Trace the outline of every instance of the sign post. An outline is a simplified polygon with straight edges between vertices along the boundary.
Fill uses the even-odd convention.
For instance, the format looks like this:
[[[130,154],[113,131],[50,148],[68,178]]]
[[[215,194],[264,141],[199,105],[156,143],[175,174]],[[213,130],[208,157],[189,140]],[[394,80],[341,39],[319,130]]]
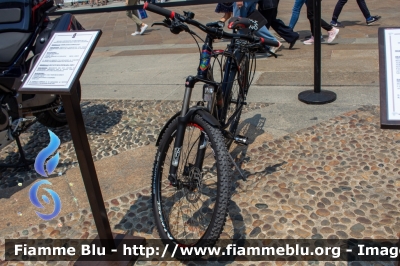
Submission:
[[[144,244],[144,238],[135,237],[126,235],[118,235],[112,233],[93,160],[88,139],[80,106],[80,101],[77,89],[79,79],[101,35],[101,31],[93,31],[56,32],[49,41],[40,56],[32,70],[19,90],[20,93],[37,94],[57,94],[61,95],[62,100],[76,153],[82,176],[98,233],[98,238],[109,256],[114,256],[118,262],[117,253],[112,253],[117,247],[115,239],[119,239],[118,244],[122,238],[137,240],[137,245]],[[81,265],[91,265],[91,262],[86,261],[82,261]],[[102,265],[98,262],[93,261],[93,265]],[[75,265],[80,265],[79,260]]]

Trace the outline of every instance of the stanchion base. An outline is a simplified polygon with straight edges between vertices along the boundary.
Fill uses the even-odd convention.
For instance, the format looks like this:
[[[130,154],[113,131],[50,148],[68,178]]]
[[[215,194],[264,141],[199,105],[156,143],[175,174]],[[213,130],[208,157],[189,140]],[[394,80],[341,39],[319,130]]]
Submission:
[[[323,104],[330,103],[336,100],[337,97],[335,92],[324,90],[318,93],[315,93],[314,90],[308,90],[302,92],[298,95],[298,99],[303,102],[309,104]]]
[[[118,253],[114,253],[110,255],[105,255],[108,256],[112,256],[112,259],[108,259],[107,261],[88,261],[80,260],[81,256],[73,265],[76,266],[120,266],[133,265],[133,261],[134,263],[138,258],[138,256],[136,256],[132,255],[130,260],[128,262],[126,259],[118,257]],[[128,240],[132,241],[133,240],[137,246],[141,245],[144,246],[145,244],[145,238],[141,237],[133,236],[129,235],[117,234],[113,233],[113,238],[117,246],[116,247],[117,249],[121,249],[122,247],[117,245],[119,245],[122,239],[123,240]],[[99,241],[98,240],[98,235],[95,240]]]

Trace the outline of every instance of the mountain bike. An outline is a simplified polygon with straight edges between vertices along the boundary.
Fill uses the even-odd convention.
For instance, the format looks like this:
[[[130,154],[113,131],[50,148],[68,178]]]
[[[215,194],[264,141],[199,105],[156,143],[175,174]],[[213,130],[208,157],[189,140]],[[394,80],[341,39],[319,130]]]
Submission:
[[[226,140],[234,140],[232,132],[235,133],[248,86],[249,55],[245,50],[255,50],[264,45],[276,46],[280,44],[251,35],[224,32],[222,22],[214,22],[204,25],[193,19],[195,14],[187,11],[182,15],[146,2],[143,8],[166,17],[162,23],[156,23],[152,25],[162,25],[169,28],[172,33],[177,34],[184,31],[201,39],[196,33],[189,29],[188,24],[195,26],[207,34],[200,52],[200,61],[196,76],[188,76],[185,83],[185,92],[181,111],[174,115],[165,125],[161,131],[156,144],[158,148],[153,169],[152,180],[152,188],[153,212],[157,229],[163,242],[169,245],[169,250],[175,253],[175,257],[182,260],[189,260],[198,256],[182,256],[177,246],[194,246],[198,247],[213,246],[218,239],[225,223],[230,195],[232,172],[231,158],[228,151]],[[203,101],[198,102],[196,106],[189,108],[192,90],[197,82],[203,82]],[[230,20],[230,28],[235,29],[256,27],[255,22],[245,18],[235,18]],[[233,39],[231,46],[226,50],[214,51],[213,46],[214,39]],[[215,81],[211,61],[212,57],[220,63],[222,72],[222,82]],[[237,91],[232,90],[235,80],[240,85]],[[218,60],[221,56],[225,56],[225,62]]]

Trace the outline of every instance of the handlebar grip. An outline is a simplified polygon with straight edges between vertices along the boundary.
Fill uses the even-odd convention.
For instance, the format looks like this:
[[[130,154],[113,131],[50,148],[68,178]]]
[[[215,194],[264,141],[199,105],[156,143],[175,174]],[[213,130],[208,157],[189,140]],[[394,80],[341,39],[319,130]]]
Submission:
[[[144,9],[155,13],[169,18],[172,19],[175,17],[175,12],[158,6],[153,4],[148,3],[150,2],[145,2],[144,7]]]
[[[279,46],[280,43],[277,41],[267,40],[263,38],[259,38],[261,39],[261,43],[264,45],[276,47],[280,47]]]

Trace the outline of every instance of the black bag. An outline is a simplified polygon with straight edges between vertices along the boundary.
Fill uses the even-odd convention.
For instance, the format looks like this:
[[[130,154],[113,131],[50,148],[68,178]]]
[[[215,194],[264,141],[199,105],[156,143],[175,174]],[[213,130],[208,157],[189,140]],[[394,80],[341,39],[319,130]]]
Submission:
[[[250,14],[247,18],[257,21],[258,25],[258,29],[255,31],[257,31],[261,28],[267,24],[267,21],[263,15],[257,10],[256,10]],[[243,29],[243,33],[246,34],[248,34],[250,30],[251,29]]]

